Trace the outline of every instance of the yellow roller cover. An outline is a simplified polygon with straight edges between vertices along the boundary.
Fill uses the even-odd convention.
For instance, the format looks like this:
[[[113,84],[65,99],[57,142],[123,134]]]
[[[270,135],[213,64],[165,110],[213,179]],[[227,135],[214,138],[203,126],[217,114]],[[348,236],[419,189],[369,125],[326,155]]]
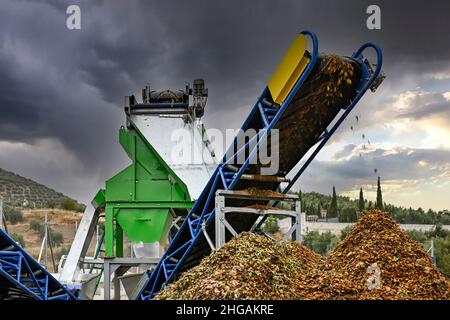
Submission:
[[[284,101],[305,69],[310,60],[310,59],[303,56],[306,50],[307,42],[306,38],[302,33],[296,36],[294,41],[277,68],[269,82],[268,87],[273,99],[277,104],[281,105]]]

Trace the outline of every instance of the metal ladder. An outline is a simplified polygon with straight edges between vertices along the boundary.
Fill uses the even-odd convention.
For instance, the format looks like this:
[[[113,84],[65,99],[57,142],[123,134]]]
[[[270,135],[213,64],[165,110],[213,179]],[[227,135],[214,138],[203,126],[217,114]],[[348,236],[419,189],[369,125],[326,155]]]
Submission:
[[[239,136],[236,136],[233,143],[216,169],[194,206],[189,213],[158,264],[151,274],[147,273],[147,281],[136,298],[138,300],[151,300],[166,285],[171,282],[184,266],[186,270],[185,262],[198,242],[202,234],[202,227],[209,226],[215,215],[214,199],[216,191],[220,189],[233,190],[248,167],[251,160],[257,153],[260,146],[270,133],[306,79],[316,63],[318,52],[318,43],[316,35],[308,30],[300,33],[307,36],[312,40],[312,49],[311,58],[306,68],[285,100],[280,107],[266,103],[271,98],[267,86],[259,98],[242,126],[243,131],[251,128],[249,123],[262,122],[262,129],[241,148],[236,152],[232,152],[232,157],[227,157],[236,144]],[[374,44],[368,43],[360,47],[351,57],[361,63],[362,69],[362,75],[355,98],[342,107],[345,111],[331,129],[324,132],[318,139],[319,145],[283,191],[283,193],[287,193],[295,182],[343,121],[363,95],[369,89],[380,74],[382,61],[381,49]],[[374,72],[361,54],[368,47],[375,49],[377,56],[376,70]],[[245,161],[240,165],[230,164],[242,153],[248,151],[249,155],[245,157]],[[250,149],[252,143],[256,144]]]

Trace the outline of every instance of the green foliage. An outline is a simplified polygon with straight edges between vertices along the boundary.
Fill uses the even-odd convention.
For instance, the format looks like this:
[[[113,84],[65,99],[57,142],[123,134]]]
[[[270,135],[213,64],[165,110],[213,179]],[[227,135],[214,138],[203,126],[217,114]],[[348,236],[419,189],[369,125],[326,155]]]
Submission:
[[[434,239],[434,251],[436,258],[436,264],[440,271],[448,277],[450,277],[450,236],[448,235],[444,238],[438,238]]]
[[[35,231],[43,238],[45,231],[44,224],[37,220],[34,219],[29,222],[29,224],[31,229]]]
[[[28,208],[43,208],[48,207],[48,201],[54,201],[58,205],[63,200],[64,195],[34,181],[0,168],[0,190],[5,204],[13,207]]]
[[[54,199],[50,199],[46,201],[46,207],[49,208],[54,209],[57,205],[56,201]]]
[[[63,244],[64,240],[63,235],[61,232],[57,231],[55,231],[50,228],[50,238],[52,242],[52,245],[57,247]]]
[[[444,238],[448,237],[450,232],[446,230],[443,228],[442,224],[436,224],[430,232],[426,232],[426,235],[431,238]]]
[[[357,219],[357,212],[356,208],[350,206],[346,206],[339,211],[338,218],[339,222],[347,222],[347,223],[351,222],[355,222]]]
[[[300,203],[301,211],[301,212],[305,212],[306,208],[305,203],[303,199],[301,190],[299,190],[298,194]]]
[[[335,186],[333,186],[332,200],[331,201],[330,208],[328,214],[329,217],[337,217],[338,215],[338,210],[337,197],[336,193]]]
[[[450,224],[450,212],[436,212],[430,209],[426,213],[421,207],[416,210],[409,208],[397,207],[387,204],[385,207],[385,211],[389,212],[392,216],[398,223],[413,224]]]
[[[278,219],[272,216],[269,216],[266,220],[262,228],[262,231],[269,234],[273,234],[279,231],[280,229],[279,225],[278,224]]]
[[[80,212],[84,212],[86,208],[87,207],[83,204],[77,204],[76,210],[74,211]]]
[[[61,202],[60,207],[61,209],[66,210],[72,211],[76,211],[77,207],[77,202],[71,198],[65,197]]]
[[[67,255],[69,253],[70,247],[71,246],[61,246],[59,249],[54,252],[55,258],[56,261],[60,260],[63,255]]]
[[[430,231],[424,232],[416,230],[409,230],[405,232],[413,239],[417,241],[423,245],[428,250],[432,239],[434,246],[434,254],[436,258],[436,265],[441,272],[448,277],[450,277],[450,232],[444,229],[443,229],[441,225],[437,225]]]
[[[358,208],[360,212],[363,211],[364,211],[365,207],[365,202],[363,194],[363,190],[361,186],[359,196]]]
[[[60,246],[64,241],[63,235],[61,232],[53,230],[50,226],[48,229],[50,236],[51,244],[56,247]],[[39,236],[41,240],[44,238],[45,234],[45,225],[39,221],[37,220],[31,220],[30,223],[30,228],[39,234]]]
[[[380,210],[383,210],[383,206],[382,193],[381,189],[380,176],[378,176],[377,187],[377,195],[376,204],[376,208]]]
[[[426,235],[424,232],[417,230],[405,230],[406,234],[412,239],[418,242],[422,243],[426,241],[428,237]]]
[[[80,212],[84,212],[84,211],[86,207],[84,204],[80,204],[76,201],[73,199],[66,197],[61,201],[60,206],[60,208],[64,210]]]
[[[5,206],[4,209],[4,213],[5,219],[13,225],[23,221],[23,215],[21,210],[9,206]]]
[[[291,210],[292,208],[292,203],[287,201],[281,201],[275,206],[278,208],[286,210]]]
[[[25,241],[23,235],[15,233],[10,234],[10,236],[23,248],[25,248]]]
[[[339,238],[330,232],[322,233],[315,231],[310,231],[304,236],[304,240],[303,244],[310,249],[321,255],[327,255],[334,249],[338,242]]]

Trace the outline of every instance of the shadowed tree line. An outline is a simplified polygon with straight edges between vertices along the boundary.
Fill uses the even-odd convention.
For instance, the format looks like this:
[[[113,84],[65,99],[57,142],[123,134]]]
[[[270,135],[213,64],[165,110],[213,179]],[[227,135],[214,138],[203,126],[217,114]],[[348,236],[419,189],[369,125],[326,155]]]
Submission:
[[[436,225],[443,224],[450,224],[450,211],[437,211],[430,209],[426,211],[421,208],[414,209],[410,207],[397,206],[383,202],[381,180],[378,176],[377,187],[377,194],[376,201],[369,201],[364,198],[364,191],[361,187],[358,199],[351,199],[346,196],[341,196],[337,195],[335,186],[333,186],[331,195],[326,195],[315,192],[303,193],[301,191],[298,193],[301,201],[302,212],[306,212],[307,215],[316,215],[321,217],[321,210],[326,210],[327,213],[326,218],[336,218],[340,222],[355,222],[362,211],[366,209],[379,209],[391,214],[394,219],[399,223],[420,224],[432,224]]]

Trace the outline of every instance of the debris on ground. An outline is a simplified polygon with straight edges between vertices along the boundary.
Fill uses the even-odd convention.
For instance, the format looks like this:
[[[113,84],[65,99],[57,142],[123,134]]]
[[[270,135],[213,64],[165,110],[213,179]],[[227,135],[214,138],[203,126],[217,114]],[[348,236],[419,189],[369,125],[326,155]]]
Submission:
[[[156,299],[324,299],[328,300],[341,299],[450,299],[449,281],[434,266],[430,257],[420,244],[403,232],[389,214],[376,210],[362,212],[357,222],[348,234],[338,245],[328,258],[324,258],[300,244],[293,242],[276,243],[265,237],[245,232],[232,239],[221,248],[202,260],[199,265],[183,273],[178,280],[167,287],[158,295]]]
[[[298,278],[299,274],[313,268],[322,258],[302,245],[292,242],[276,243],[265,237],[256,235],[252,233],[244,232],[233,238],[222,247],[201,261],[199,265],[183,273],[178,280],[163,290],[155,299],[291,299],[295,298],[294,280]]]
[[[300,279],[297,285],[298,298],[309,299],[450,299],[449,282],[438,270],[433,264],[431,258],[419,243],[411,239],[398,225],[388,213],[375,210],[371,210],[362,213],[356,224],[319,268],[310,270],[307,276]]]

